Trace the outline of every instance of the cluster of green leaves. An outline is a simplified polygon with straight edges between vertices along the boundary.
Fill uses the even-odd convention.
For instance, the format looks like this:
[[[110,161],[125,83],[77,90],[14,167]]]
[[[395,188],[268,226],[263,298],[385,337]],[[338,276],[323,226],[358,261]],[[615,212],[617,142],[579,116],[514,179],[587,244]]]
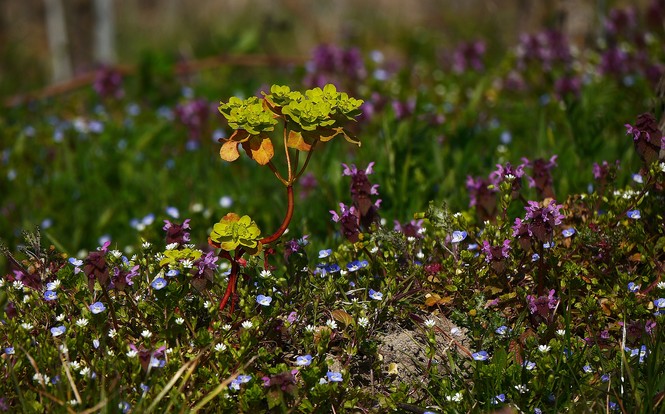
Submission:
[[[334,85],[329,84],[322,88],[307,89],[304,94],[298,91],[291,91],[288,86],[272,85],[270,94],[265,94],[265,98],[250,97],[244,101],[234,96],[227,103],[221,102],[219,109],[235,132],[224,143],[220,151],[221,158],[227,161],[235,161],[239,156],[238,147],[240,143],[249,156],[261,165],[268,164],[274,155],[273,143],[267,133],[272,131],[280,118],[284,121],[284,137],[288,136],[286,147],[309,152],[318,141],[325,142],[341,134],[350,142],[360,145],[344,128],[345,124],[355,119],[360,113],[359,107],[364,101],[350,97],[345,92],[339,93]]]

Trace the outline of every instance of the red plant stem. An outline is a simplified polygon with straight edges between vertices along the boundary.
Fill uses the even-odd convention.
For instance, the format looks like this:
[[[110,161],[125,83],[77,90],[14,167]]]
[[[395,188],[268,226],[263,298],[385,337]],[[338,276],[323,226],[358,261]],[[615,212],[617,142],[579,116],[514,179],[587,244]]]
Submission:
[[[287,228],[292,218],[294,210],[294,193],[292,185],[287,185],[287,196],[288,202],[287,211],[283,221],[279,228],[271,235],[264,238],[259,241],[263,244],[268,244],[273,242],[283,235]]]
[[[219,306],[220,311],[224,309],[231,295],[235,293],[236,289],[239,267],[240,266],[238,261],[244,253],[244,248],[238,248],[235,253],[234,257],[231,261],[231,271],[229,277],[229,281],[225,293]],[[232,309],[234,304],[232,302]]]
[[[229,252],[220,251],[220,256],[230,260],[231,262],[231,271],[229,275],[229,281],[224,295],[220,303],[219,308],[220,311],[224,309],[230,298],[233,296],[231,303],[231,313],[233,312],[235,303],[235,296],[239,270],[240,267],[239,260],[245,252],[243,248],[238,248],[235,252],[234,257],[230,258]],[[273,242],[280,238],[288,227],[293,215],[294,209],[294,191],[292,185],[287,185],[287,195],[288,203],[286,215],[282,223],[275,233],[260,240],[260,244],[268,244]]]

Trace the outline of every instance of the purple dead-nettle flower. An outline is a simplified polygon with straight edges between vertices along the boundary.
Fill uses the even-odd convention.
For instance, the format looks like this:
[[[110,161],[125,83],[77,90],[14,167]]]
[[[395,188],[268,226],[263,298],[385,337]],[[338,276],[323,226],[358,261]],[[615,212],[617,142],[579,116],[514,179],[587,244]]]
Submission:
[[[165,278],[159,277],[152,281],[151,286],[156,290],[160,290],[167,286],[168,283]]]
[[[489,356],[487,352],[485,351],[480,351],[472,354],[472,358],[477,361],[485,361],[489,359]]]
[[[496,193],[498,192],[498,187],[494,185],[489,179],[475,178],[469,176],[467,177],[466,186],[469,194],[470,202],[470,207],[475,207],[478,215],[481,220],[488,220],[493,218],[496,215],[497,201]]]
[[[351,180],[350,190],[354,206],[358,214],[358,225],[368,228],[374,223],[378,223],[380,219],[378,212],[381,200],[379,199],[372,203],[372,196],[378,195],[378,185],[372,185],[367,176],[373,173],[374,162],[370,162],[367,168],[363,170],[358,168],[354,165],[349,166],[345,164],[342,164],[344,168],[343,175],[350,176]]]
[[[635,293],[639,291],[641,286],[633,282],[629,282],[627,287],[630,292]]]
[[[479,72],[484,69],[483,59],[486,51],[486,45],[484,41],[480,40],[469,42],[463,42],[457,47],[453,55],[453,70],[457,73],[463,73],[467,70],[473,70]]]
[[[660,153],[663,148],[663,142],[665,139],[665,134],[659,129],[658,122],[652,113],[644,113],[638,116],[635,126],[626,123],[627,134],[632,135],[635,148],[642,160],[648,165],[660,158]]]
[[[582,79],[577,76],[565,75],[560,77],[555,81],[554,88],[556,94],[558,98],[562,100],[569,96],[575,97],[579,97],[581,91],[582,83]]]
[[[531,161],[526,158],[522,158],[524,165],[532,168],[532,175],[529,179],[529,187],[535,187],[539,198],[555,198],[553,183],[553,178],[551,172],[552,169],[557,166],[556,162],[558,155],[554,155],[548,160],[540,158]]]
[[[199,259],[195,263],[195,267],[193,270],[196,276],[204,276],[215,271],[218,267],[217,262],[219,258],[213,251],[209,251]]]
[[[296,359],[296,365],[301,366],[308,366],[310,365],[312,361],[312,356],[309,354],[305,354],[307,355],[299,356]]]
[[[106,309],[105,305],[101,302],[95,302],[89,306],[90,311],[94,314],[98,314],[106,310]]]
[[[414,219],[407,223],[403,224],[396,220],[394,220],[394,230],[403,233],[405,236],[410,237],[422,238],[423,237],[421,232],[422,228],[423,221],[422,219],[416,220]]]
[[[543,295],[543,296],[536,297],[532,295],[527,295],[527,300],[530,312],[533,315],[537,315],[543,318],[548,319],[552,316],[552,311],[556,309],[559,303],[559,298],[555,296],[555,290],[553,289],[549,291],[547,296]]]
[[[177,105],[175,109],[175,114],[178,120],[188,129],[190,141],[193,140],[198,141],[200,138],[211,111],[210,103],[202,99],[195,99],[190,101]]]
[[[103,67],[97,71],[93,85],[94,91],[103,98],[113,98],[118,99],[125,95],[122,87],[122,74],[117,70],[110,67]]]
[[[372,299],[380,301],[383,299],[383,293],[370,289],[369,293],[369,297]]]
[[[191,228],[189,224],[191,219],[185,219],[182,224],[173,223],[169,220],[164,220],[165,225],[163,226],[163,230],[166,231],[166,243],[169,244],[174,243],[185,244],[190,242],[190,233],[185,230],[190,230]]]
[[[496,164],[497,170],[493,171],[489,176],[490,182],[496,186],[499,186],[503,181],[510,180],[513,184],[513,197],[517,197],[522,185],[522,178],[524,175],[525,164],[521,164],[514,168],[509,162],[504,165]]]
[[[136,265],[129,269],[123,266],[114,267],[113,271],[111,278],[111,287],[121,291],[125,289],[127,285],[133,285],[133,278],[139,275],[140,265]]]
[[[641,218],[641,214],[639,209],[638,211],[637,209],[635,210],[631,210],[626,213],[627,217],[631,219],[637,220]]]
[[[506,239],[502,244],[495,246],[491,246],[487,240],[483,241],[483,246],[481,250],[485,255],[485,260],[488,264],[493,261],[503,261],[504,259],[509,257],[510,245],[510,240]]]
[[[47,290],[44,294],[44,299],[47,301],[53,301],[57,299],[57,294],[55,291],[51,290]]]
[[[360,232],[360,215],[354,206],[350,206],[348,207],[342,203],[339,203],[340,211],[339,215],[335,210],[331,210],[332,220],[341,224],[342,228],[342,234],[350,241],[354,243],[358,241],[358,236]]]
[[[540,202],[530,201],[526,207],[526,214],[524,220],[517,218],[513,227],[513,236],[521,240],[525,239],[527,234],[531,237],[534,237],[541,242],[545,242],[550,241],[553,235],[554,227],[560,225],[564,217],[560,211],[563,206],[551,201],[545,206],[541,206]]]
[[[256,301],[257,303],[263,306],[268,306],[271,304],[272,300],[272,298],[271,297],[260,294],[258,296],[257,294]]]

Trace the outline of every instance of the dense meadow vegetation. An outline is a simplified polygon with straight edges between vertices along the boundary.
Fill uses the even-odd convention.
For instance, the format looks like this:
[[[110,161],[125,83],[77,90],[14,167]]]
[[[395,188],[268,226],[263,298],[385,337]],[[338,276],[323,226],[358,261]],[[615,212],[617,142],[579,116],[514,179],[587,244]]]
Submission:
[[[315,48],[308,62],[253,68],[224,66],[185,76],[177,74],[174,61],[154,56],[129,75],[112,68],[101,68],[93,85],[71,93],[7,107],[0,119],[0,229],[5,257],[0,264],[0,348],[2,356],[0,412],[335,412],[523,412],[527,413],[594,412],[665,413],[665,230],[663,212],[665,189],[665,1],[654,0],[645,10],[613,9],[599,34],[586,48],[577,48],[557,29],[522,34],[517,44],[498,50],[479,37],[447,50],[421,40],[405,43],[400,54],[327,44]]]

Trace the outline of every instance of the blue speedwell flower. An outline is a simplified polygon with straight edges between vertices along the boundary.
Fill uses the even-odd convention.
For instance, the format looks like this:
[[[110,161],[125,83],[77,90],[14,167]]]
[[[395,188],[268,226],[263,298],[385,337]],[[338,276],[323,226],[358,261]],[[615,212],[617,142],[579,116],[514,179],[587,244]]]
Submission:
[[[563,237],[567,238],[573,236],[576,232],[577,231],[573,228],[567,228],[569,229],[564,229],[562,232]]]
[[[299,356],[296,359],[296,365],[302,366],[306,366],[310,365],[312,361],[312,356],[309,354],[305,354],[307,355]]]
[[[96,302],[89,306],[90,311],[94,314],[98,314],[102,312],[106,309],[104,304],[100,302]]]
[[[505,394],[500,394],[496,396],[495,396],[492,402],[493,404],[497,404],[505,402],[506,398]]]
[[[665,308],[665,298],[660,298],[653,301],[655,307],[659,308]]]
[[[261,294],[256,297],[256,299],[257,303],[263,306],[268,306],[271,304],[272,298],[268,296],[262,295]]]
[[[325,249],[319,251],[319,259],[321,259],[329,257],[332,253],[332,249]]]
[[[453,243],[458,243],[466,239],[467,235],[468,235],[466,231],[453,231],[451,241]]]
[[[489,356],[487,352],[485,351],[480,351],[472,354],[472,358],[477,361],[484,361],[489,359]]]
[[[537,253],[533,253],[532,258],[532,262],[538,261],[540,259],[540,255]]]
[[[180,271],[176,269],[171,269],[164,274],[168,277],[174,277],[179,275],[180,273]]]
[[[6,347],[4,351],[6,355],[11,355],[15,354],[15,350],[14,347]]]
[[[495,331],[497,334],[502,336],[507,334],[510,330],[507,326],[504,325],[497,328]]]
[[[64,333],[65,333],[66,329],[64,325],[60,325],[62,326],[52,327],[50,330],[53,336],[55,337],[59,336]]]
[[[375,291],[372,289],[370,289],[369,293],[369,297],[372,299],[376,300],[380,300],[379,301],[383,299],[383,293],[376,291]]]
[[[340,372],[336,372],[328,371],[326,375],[328,381],[333,382],[342,382],[343,380],[342,374]]]
[[[157,277],[151,284],[151,286],[156,290],[160,290],[167,286],[168,282],[163,278],[161,277]]]
[[[51,301],[56,300],[57,296],[57,294],[55,291],[51,290],[47,290],[44,294],[44,299],[47,301]]]
[[[364,260],[362,261],[356,260],[351,262],[346,265],[348,271],[350,272],[354,272],[358,270],[367,266],[368,262]]]
[[[641,286],[636,284],[633,282],[629,282],[628,285],[628,290],[633,293],[635,293],[639,291]]]
[[[631,210],[626,213],[627,217],[632,219],[636,220],[641,218],[641,215],[640,210],[636,210]]]

